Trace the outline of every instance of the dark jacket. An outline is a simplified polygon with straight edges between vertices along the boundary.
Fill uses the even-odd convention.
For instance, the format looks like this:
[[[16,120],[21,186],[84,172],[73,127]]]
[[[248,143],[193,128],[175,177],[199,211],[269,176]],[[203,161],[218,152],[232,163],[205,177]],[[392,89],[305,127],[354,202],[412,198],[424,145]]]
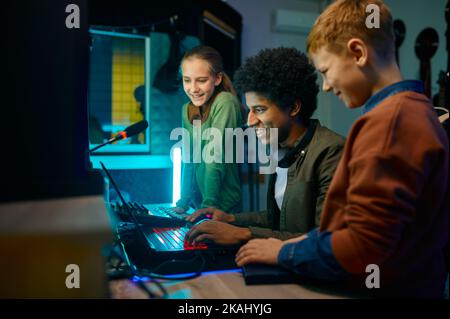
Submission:
[[[319,225],[323,202],[328,188],[341,155],[345,141],[343,137],[323,126],[317,121],[316,129],[310,143],[303,149],[298,149],[298,156],[294,163],[289,166],[287,185],[283,200],[281,211],[279,210],[274,196],[276,177],[276,173],[269,176],[269,183],[267,197],[267,210],[259,212],[249,212],[237,214],[234,224],[238,226],[247,226],[251,230],[253,238],[266,238],[271,237],[278,238],[283,240],[299,236],[308,232]]]

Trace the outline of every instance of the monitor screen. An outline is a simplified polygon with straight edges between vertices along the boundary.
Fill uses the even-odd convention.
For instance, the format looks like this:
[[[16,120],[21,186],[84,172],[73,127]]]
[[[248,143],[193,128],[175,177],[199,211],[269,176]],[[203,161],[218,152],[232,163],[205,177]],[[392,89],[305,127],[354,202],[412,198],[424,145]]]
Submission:
[[[9,13],[1,21],[5,29],[0,56],[4,63],[2,69],[5,80],[2,84],[2,130],[4,134],[2,141],[1,171],[2,189],[0,193],[0,201],[13,201],[95,194],[102,192],[102,181],[101,176],[91,171],[89,165],[87,136],[88,132],[87,97],[87,87],[89,44],[86,16],[81,15],[80,29],[68,29],[64,23],[67,14],[65,10],[68,2],[38,1],[28,1],[25,10],[22,3],[8,2],[2,10]],[[76,1],[81,11],[86,9],[86,1]]]

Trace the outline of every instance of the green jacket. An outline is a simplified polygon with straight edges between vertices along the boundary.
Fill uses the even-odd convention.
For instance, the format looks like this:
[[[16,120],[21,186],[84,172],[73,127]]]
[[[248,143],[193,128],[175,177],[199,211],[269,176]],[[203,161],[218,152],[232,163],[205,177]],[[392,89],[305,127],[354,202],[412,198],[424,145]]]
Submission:
[[[224,143],[225,135],[225,128],[236,128],[241,126],[242,122],[242,117],[240,109],[240,104],[237,98],[229,92],[221,92],[216,97],[211,107],[208,117],[201,126],[202,133],[209,128],[216,128],[222,133],[222,158],[221,163],[205,163],[202,158],[200,163],[193,163],[193,154],[194,150],[193,137],[193,126],[188,117],[188,103],[183,106],[182,115],[183,127],[188,130],[190,142],[190,163],[184,163],[182,176],[181,199],[177,202],[177,206],[187,209],[190,203],[194,202],[197,208],[216,207],[222,210],[230,212],[239,212],[241,205],[241,186],[239,175],[238,163],[225,163],[225,147]],[[201,147],[202,155],[204,149],[210,142],[202,139]]]
[[[310,143],[303,150],[299,150],[299,155],[295,161],[288,169],[287,184],[280,212],[274,196],[276,177],[276,173],[269,176],[269,181],[267,197],[267,210],[259,212],[249,212],[237,214],[234,224],[240,226],[247,226],[251,230],[253,238],[265,238],[272,237],[284,240],[302,235],[319,226],[323,202],[335,170],[340,159],[345,141],[343,137],[322,126],[318,123]]]

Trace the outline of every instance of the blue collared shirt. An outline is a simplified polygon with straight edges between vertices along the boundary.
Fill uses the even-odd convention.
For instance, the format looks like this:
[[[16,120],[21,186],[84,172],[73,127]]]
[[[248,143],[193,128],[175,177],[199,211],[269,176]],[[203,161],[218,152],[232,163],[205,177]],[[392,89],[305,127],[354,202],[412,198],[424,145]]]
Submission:
[[[344,279],[350,274],[339,264],[334,255],[332,250],[331,243],[332,232],[326,231],[320,233],[317,228],[308,233],[307,238],[297,243],[293,243],[284,245],[279,254],[278,261],[280,265],[292,270],[300,275],[311,278],[328,281],[336,281]],[[401,92],[408,91],[423,93],[423,85],[421,81],[411,80],[405,80],[386,87],[371,97],[366,103],[363,108],[363,113],[367,113],[388,97]]]
[[[297,243],[285,244],[280,251],[278,258],[278,263],[284,267],[292,270],[298,274],[309,278],[327,281],[337,281],[346,278],[349,274],[342,268],[333,255],[331,244],[331,237],[332,233],[328,231],[320,233],[318,227],[307,234],[307,238]]]
[[[374,108],[386,98],[398,93],[406,91],[412,91],[423,94],[424,90],[422,82],[417,80],[405,80],[393,84],[386,87],[381,90],[368,99],[364,106],[362,110],[363,114],[367,113]]]

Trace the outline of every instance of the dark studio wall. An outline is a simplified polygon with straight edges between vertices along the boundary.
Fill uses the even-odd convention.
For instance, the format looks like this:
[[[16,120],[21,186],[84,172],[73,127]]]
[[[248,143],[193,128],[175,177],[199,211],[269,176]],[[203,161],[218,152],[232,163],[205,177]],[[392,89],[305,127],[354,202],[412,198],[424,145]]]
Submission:
[[[155,2],[156,1],[133,0],[127,1],[113,0],[109,1],[105,0],[90,0],[88,5],[89,7],[89,25],[121,27],[125,30],[127,29],[122,27],[131,26],[127,31],[144,32],[156,31],[159,32],[172,32],[173,28],[168,21],[170,17],[177,16],[176,28],[185,34],[197,37],[205,44],[213,46],[221,52],[224,57],[225,68],[231,75],[240,64],[241,58],[241,44],[242,18],[240,14],[225,2],[218,0],[171,0]],[[205,10],[212,14],[227,25],[232,27],[236,33],[236,37],[234,41],[228,42],[228,46],[224,47],[222,38],[203,21],[205,14]],[[152,24],[152,28],[147,27]]]
[[[1,16],[2,36],[0,55],[2,62],[2,82],[1,86],[2,106],[2,128],[3,134],[1,163],[0,167],[2,184],[1,201],[93,194],[101,192],[101,179],[99,175],[88,171],[87,142],[87,72],[88,50],[87,15],[81,14],[80,29],[67,29],[65,22],[67,15],[66,6],[73,3],[78,5],[82,13],[87,11],[87,0],[74,1],[30,0],[28,1],[9,1],[2,4]]]

